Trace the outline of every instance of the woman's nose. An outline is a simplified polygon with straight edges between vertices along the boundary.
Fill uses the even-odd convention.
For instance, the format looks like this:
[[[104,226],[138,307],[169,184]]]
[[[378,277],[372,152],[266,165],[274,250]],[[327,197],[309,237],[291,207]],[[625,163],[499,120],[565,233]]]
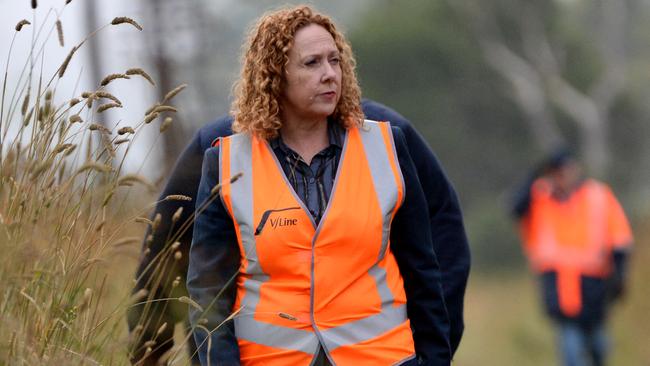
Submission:
[[[328,82],[332,80],[336,77],[336,72],[335,67],[328,62],[325,63],[322,79],[323,82]]]

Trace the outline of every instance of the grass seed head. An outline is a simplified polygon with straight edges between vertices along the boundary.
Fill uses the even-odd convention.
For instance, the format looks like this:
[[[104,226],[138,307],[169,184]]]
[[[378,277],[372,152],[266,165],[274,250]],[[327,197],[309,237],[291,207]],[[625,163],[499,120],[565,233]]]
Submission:
[[[119,99],[110,93],[102,90],[95,92],[94,94],[96,97],[109,99],[113,101],[113,102],[121,105],[122,103]]]
[[[23,126],[27,126],[31,120],[33,113],[34,109],[32,108],[25,117],[23,122]]]
[[[129,303],[134,304],[132,303],[136,303],[148,296],[149,292],[147,289],[141,289],[131,296]]]
[[[79,103],[80,101],[80,100],[76,98],[72,98],[69,102],[69,106],[72,107]]]
[[[16,24],[15,29],[17,32],[21,31],[22,27],[26,25],[30,25],[31,23],[25,19],[22,19]]]
[[[30,95],[29,89],[27,93],[28,94],[26,94],[21,107],[21,115],[25,116],[26,113],[29,105]]]
[[[160,132],[162,133],[168,129],[171,125],[173,120],[171,117],[166,117],[160,127]]]
[[[71,50],[62,64],[59,69],[59,73],[58,74],[59,78],[62,78],[74,54],[78,49],[78,46],[74,46]]]
[[[114,80],[119,79],[130,79],[130,77],[124,74],[120,74],[116,73],[114,74],[110,74],[103,79],[102,80],[100,84],[101,86],[105,86],[107,85]]]
[[[83,165],[77,170],[76,174],[80,174],[86,171],[93,170],[102,173],[107,173],[111,171],[112,167],[108,165],[103,164],[96,162],[90,162]]]
[[[140,68],[131,68],[126,71],[126,75],[139,75],[146,79],[148,82],[155,86],[155,82],[154,81],[151,77],[150,75]]]
[[[127,174],[119,178],[117,182],[118,186],[123,186],[129,184],[137,183],[142,185],[146,187],[150,191],[155,191],[156,187],[143,176],[136,174]]]
[[[177,222],[180,218],[182,214],[183,210],[183,207],[179,207],[175,212],[172,217],[172,223],[173,223]]]
[[[73,144],[65,151],[64,156],[66,157],[72,154],[72,152],[74,152],[77,146],[76,144]]]
[[[105,103],[107,104],[100,105],[97,110],[97,113],[101,113],[109,109],[114,108],[122,108],[122,105],[118,103]]]
[[[111,22],[112,25],[116,25],[123,24],[127,23],[130,24],[140,31],[142,31],[143,28],[134,20],[128,17],[115,17]]]
[[[144,223],[148,225],[152,225],[153,223],[152,221],[147,218],[143,217],[136,217],[134,220],[135,222],[140,223]]]
[[[155,232],[160,224],[161,223],[162,215],[159,213],[157,213],[154,218],[152,225],[152,232]],[[153,240],[153,237],[152,238]]]
[[[188,196],[184,195],[168,195],[162,200],[166,201],[168,200],[181,201],[192,201],[192,198]]]
[[[83,122],[82,118],[77,114],[75,114],[69,117],[69,122],[72,123]]]
[[[135,131],[132,127],[128,126],[126,126],[121,128],[117,131],[118,135],[123,135],[128,133],[129,134],[134,134],[135,132]]]
[[[151,123],[151,122],[159,116],[159,113],[153,113],[151,114],[147,114],[144,119],[144,123],[147,124]]]
[[[159,102],[154,103],[151,107],[146,110],[144,114],[146,116],[151,114],[155,108],[161,105]]]
[[[64,144],[60,144],[56,146],[53,150],[53,154],[55,155],[61,152],[70,148],[70,147],[74,145],[70,143],[66,143]]]
[[[89,125],[88,129],[91,131],[99,131],[103,133],[110,134],[110,130],[102,125],[101,124],[93,123]]]
[[[182,84],[168,92],[163,99],[162,104],[163,104],[169,101],[182,91],[187,87],[187,84]]]
[[[175,113],[179,111],[174,107],[167,105],[160,105],[156,107],[155,107],[152,112],[154,113],[171,112]]]
[[[156,333],[156,336],[160,335],[162,333],[166,330],[167,326],[167,322],[166,322],[162,324],[158,329]]]
[[[56,24],[57,33],[59,42],[62,48],[63,46],[64,48],[64,40],[63,29],[61,21],[57,19]]]
[[[204,310],[199,304],[190,298],[186,296],[182,296],[178,298],[178,300],[179,302],[187,304],[195,308],[201,312],[205,311]]]

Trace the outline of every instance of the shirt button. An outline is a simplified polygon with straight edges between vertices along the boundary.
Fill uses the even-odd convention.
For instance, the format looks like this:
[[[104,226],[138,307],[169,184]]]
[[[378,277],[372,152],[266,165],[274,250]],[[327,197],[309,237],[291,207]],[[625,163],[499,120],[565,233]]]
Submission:
[[[309,180],[309,183],[312,184],[315,182],[315,178],[311,177]]]

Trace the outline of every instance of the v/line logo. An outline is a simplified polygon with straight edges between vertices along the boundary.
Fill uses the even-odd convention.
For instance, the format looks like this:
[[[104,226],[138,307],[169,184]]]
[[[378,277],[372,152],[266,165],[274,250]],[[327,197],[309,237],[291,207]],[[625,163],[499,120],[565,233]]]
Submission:
[[[271,214],[277,212],[292,210],[300,210],[300,207],[288,207],[290,208],[276,209],[272,210],[268,210],[264,212],[256,229],[254,235],[259,235],[262,231]],[[270,219],[271,227],[275,229],[275,228],[287,226],[296,226],[299,219],[295,219],[280,217]]]
[[[297,224],[298,219],[282,218],[278,218],[274,219],[270,219],[270,221],[272,228],[275,228],[285,226],[296,226]]]

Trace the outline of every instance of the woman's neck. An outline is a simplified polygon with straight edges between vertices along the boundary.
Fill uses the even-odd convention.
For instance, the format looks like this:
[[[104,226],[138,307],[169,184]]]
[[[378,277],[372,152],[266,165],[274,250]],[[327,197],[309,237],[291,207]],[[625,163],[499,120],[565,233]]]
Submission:
[[[301,158],[309,165],[314,156],[319,152],[326,148],[329,144],[327,119],[321,120],[285,120],[280,130],[281,138],[286,145],[300,155]]]

